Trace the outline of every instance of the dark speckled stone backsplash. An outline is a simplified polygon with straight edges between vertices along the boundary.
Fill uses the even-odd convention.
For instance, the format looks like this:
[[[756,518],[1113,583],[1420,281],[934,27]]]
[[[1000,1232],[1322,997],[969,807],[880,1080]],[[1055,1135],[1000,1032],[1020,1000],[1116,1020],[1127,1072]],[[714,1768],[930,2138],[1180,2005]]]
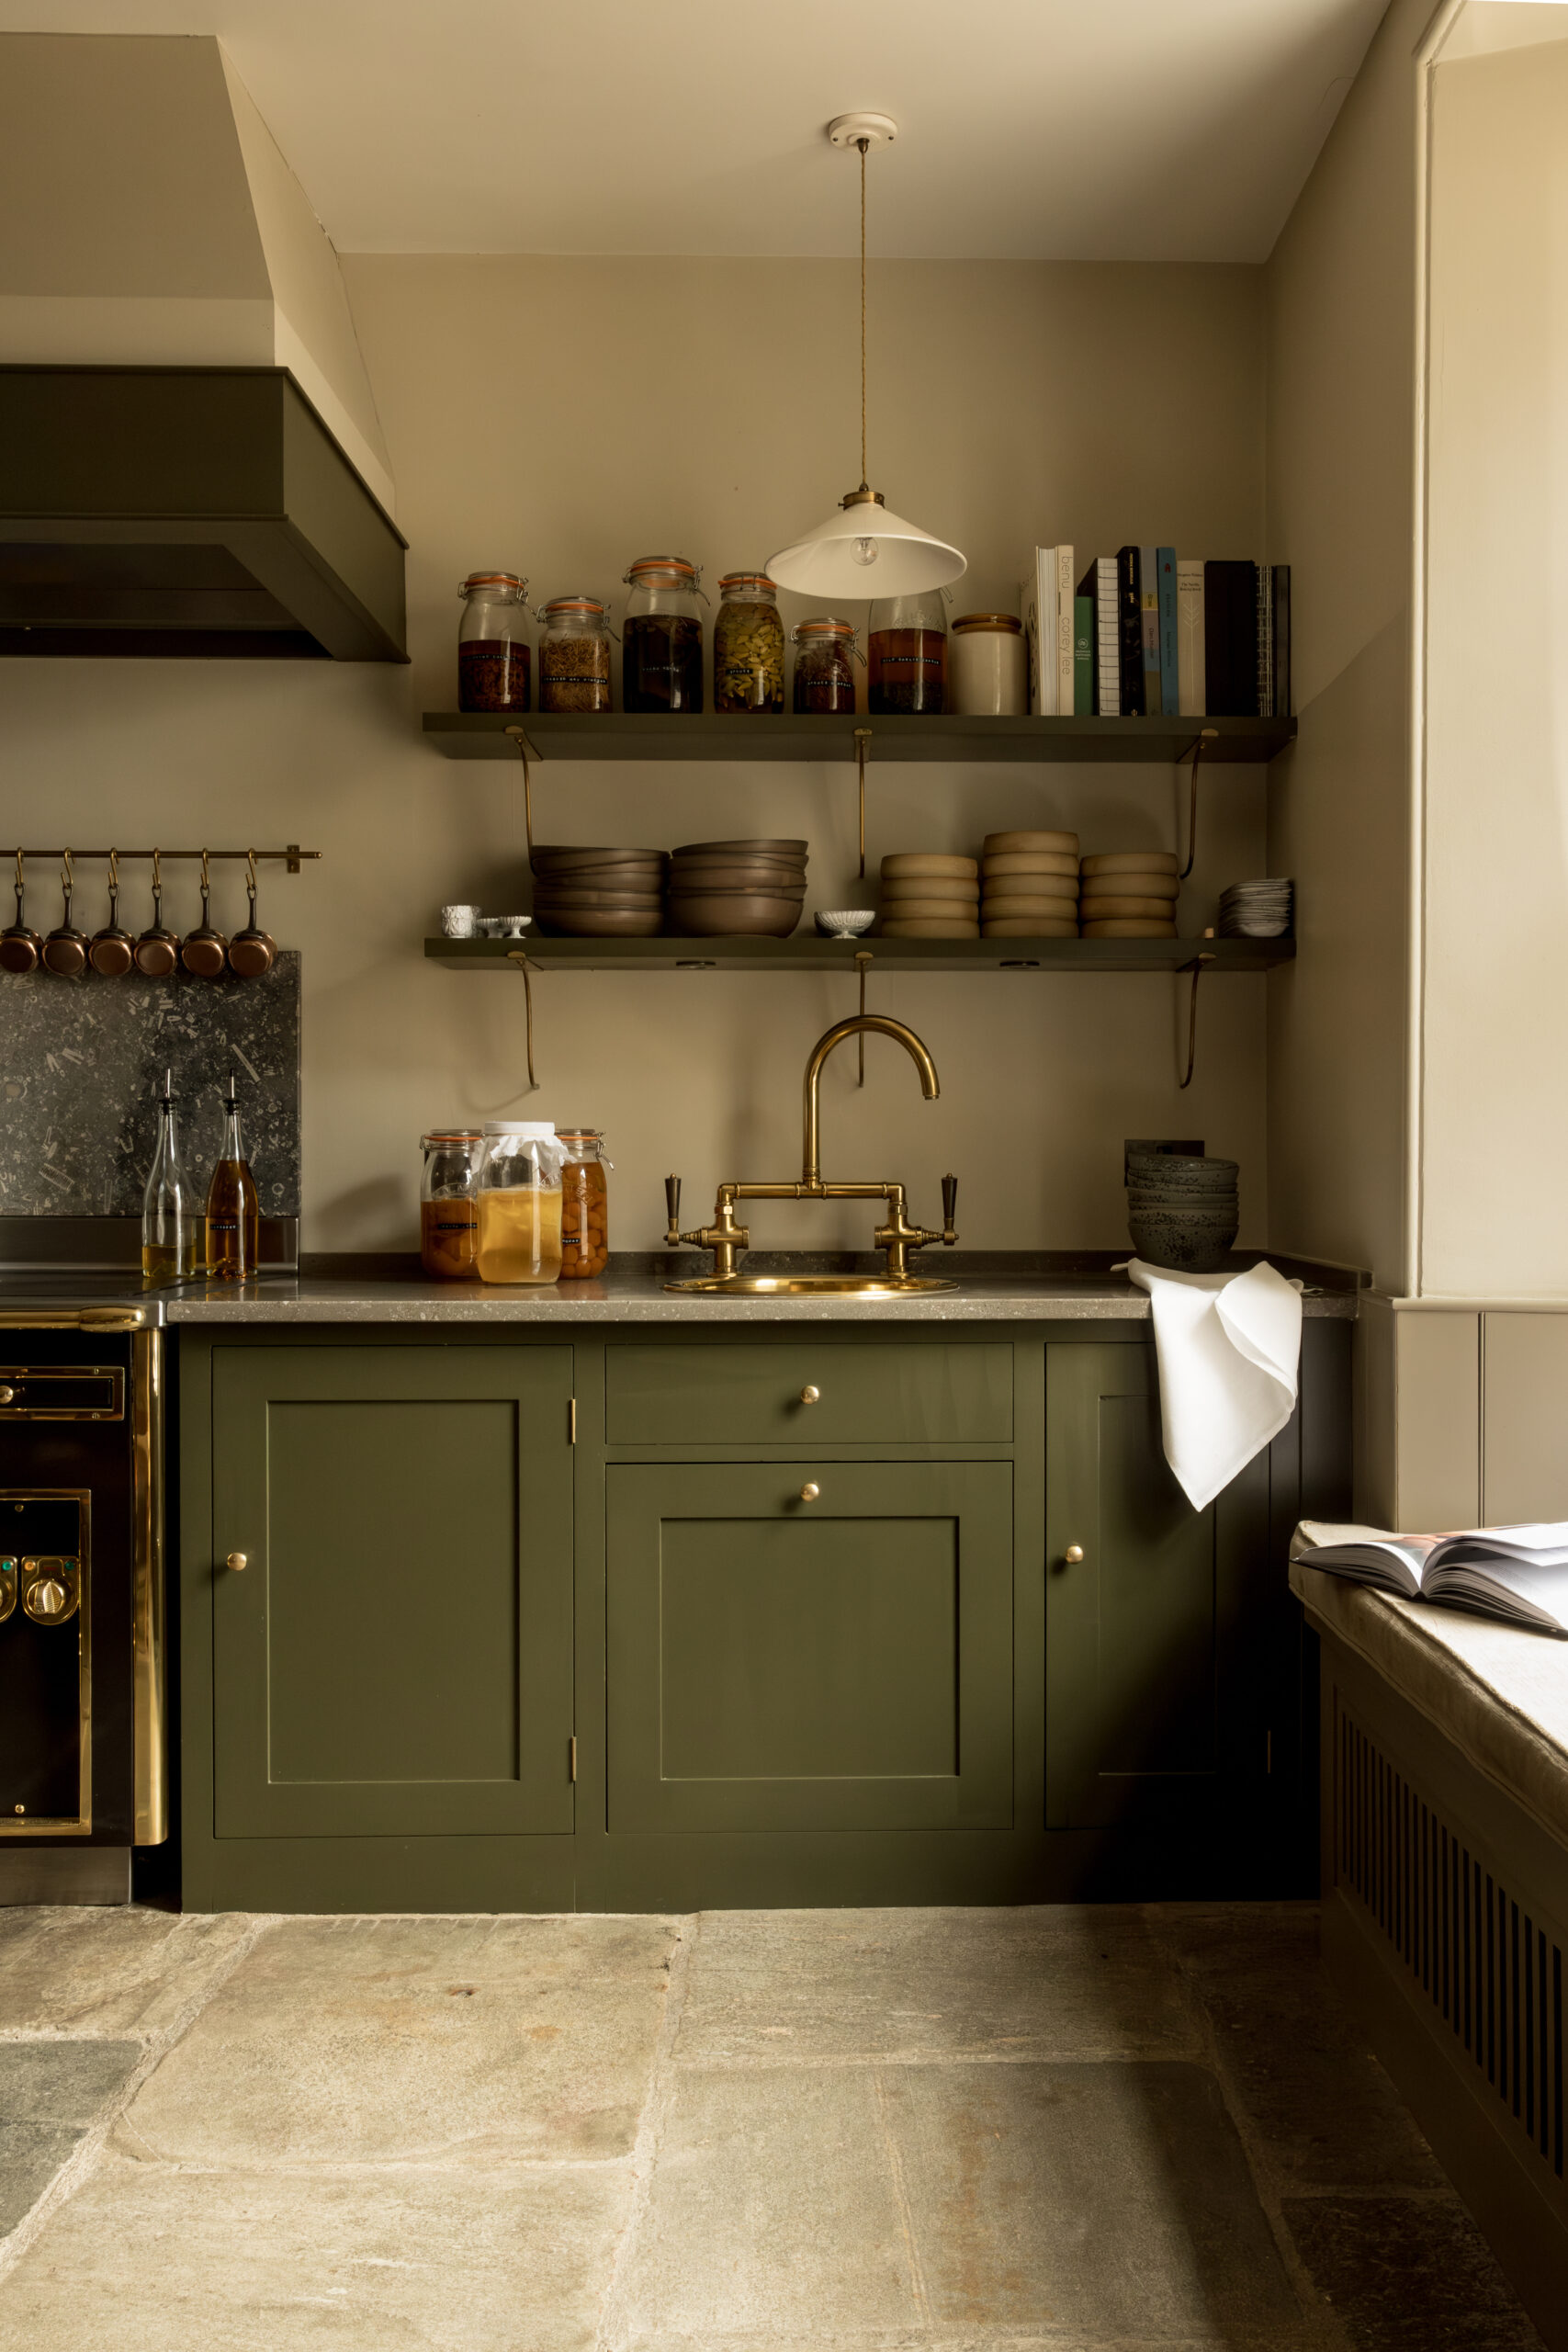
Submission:
[[[221,1094],[230,1069],[235,1073],[243,1129],[265,1216],[295,1218],[299,1213],[299,955],[285,950],[264,980],[115,978],[0,974],[0,1215],[64,1216],[139,1215],[156,1135],[156,1100],[165,1068],[174,1071],[182,1159],[203,1189],[222,1140]]]

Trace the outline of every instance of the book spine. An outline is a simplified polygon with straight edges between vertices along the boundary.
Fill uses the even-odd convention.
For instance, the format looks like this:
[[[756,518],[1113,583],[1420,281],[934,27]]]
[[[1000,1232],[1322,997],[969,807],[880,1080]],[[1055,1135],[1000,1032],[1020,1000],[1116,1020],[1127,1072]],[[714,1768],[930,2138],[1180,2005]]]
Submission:
[[[1209,715],[1257,717],[1257,566],[1250,561],[1217,560],[1205,565],[1204,619]]]
[[[1057,662],[1056,705],[1059,715],[1072,715],[1075,707],[1074,652],[1074,549],[1069,546],[1055,548],[1055,592],[1057,614],[1056,658]]]
[[[1273,616],[1274,684],[1272,717],[1288,718],[1293,715],[1291,666],[1291,566],[1278,565],[1273,568]]]
[[[1117,585],[1119,630],[1120,707],[1122,715],[1141,716],[1145,713],[1143,643],[1139,548],[1134,546],[1125,546],[1117,552]]]
[[[1179,714],[1185,716],[1203,716],[1207,711],[1204,653],[1203,564],[1201,560],[1178,560],[1177,570],[1179,653]]]
[[[1097,558],[1093,573],[1096,605],[1096,713],[1102,716],[1122,716],[1121,689],[1119,559],[1113,555]]]
[[[1156,550],[1158,636],[1162,712],[1166,715],[1177,715],[1179,706],[1177,558],[1173,548],[1161,548]]]
[[[1026,707],[1031,715],[1040,715],[1042,711],[1041,644],[1041,617],[1038,590],[1039,567],[1038,550],[1031,549],[1020,586],[1020,606],[1025,646]]]
[[[1157,549],[1151,546],[1139,548],[1139,578],[1144,677],[1144,712],[1149,717],[1162,714],[1160,670]]]
[[[1095,641],[1095,601],[1089,596],[1080,595],[1074,598],[1074,685],[1072,707],[1075,716],[1091,715],[1095,707],[1094,667]]]
[[[1258,716],[1271,717],[1271,568],[1259,564],[1256,569],[1254,608],[1255,670]]]
[[[1037,596],[1039,616],[1039,658],[1040,711],[1043,716],[1059,715],[1057,643],[1059,626],[1055,548],[1036,549]]]

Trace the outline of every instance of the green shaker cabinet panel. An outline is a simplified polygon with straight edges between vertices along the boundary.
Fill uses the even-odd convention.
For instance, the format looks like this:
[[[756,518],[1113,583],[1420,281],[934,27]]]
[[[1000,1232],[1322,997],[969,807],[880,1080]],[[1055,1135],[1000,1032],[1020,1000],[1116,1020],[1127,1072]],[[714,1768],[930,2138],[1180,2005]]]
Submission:
[[[1010,1464],[818,1464],[804,1459],[760,1464],[611,1465],[607,1471],[607,1828],[615,1833],[949,1829],[1010,1826],[1012,1819],[1012,1473]]]
[[[569,1419],[573,1362],[570,1348],[234,1347],[213,1351],[213,1617],[215,1829],[220,1838],[462,1835],[570,1830],[574,1819],[568,1747],[572,1730],[572,1503]],[[243,1571],[221,1566],[231,1552],[247,1555]]]
[[[1259,1454],[1206,1510],[1194,1511],[1164,1459],[1158,1385],[1153,1351],[1145,1345],[1052,1345],[1047,1348],[1046,1476],[1047,1816],[1050,1827],[1089,1827],[1123,1820],[1199,1818],[1205,1795],[1238,1780],[1258,1781],[1269,1759],[1271,1587],[1284,1596],[1283,1568],[1269,1560],[1269,1454]]]

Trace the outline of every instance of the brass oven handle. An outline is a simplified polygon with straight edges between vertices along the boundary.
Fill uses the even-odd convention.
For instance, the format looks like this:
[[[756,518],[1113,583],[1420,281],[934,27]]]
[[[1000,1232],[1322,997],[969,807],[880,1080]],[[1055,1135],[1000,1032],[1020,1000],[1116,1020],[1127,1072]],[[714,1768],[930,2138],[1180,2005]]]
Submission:
[[[818,1498],[820,1491],[819,1486],[814,1482],[808,1482],[801,1487],[799,1498],[804,1502],[812,1502]]]
[[[248,1556],[244,1552],[233,1551],[227,1555],[225,1565],[230,1570],[240,1571],[244,1570],[248,1564]]]
[[[820,1389],[814,1385],[807,1385],[800,1393],[799,1401],[802,1405],[810,1406],[820,1400]]]
[[[1077,1565],[1083,1562],[1085,1555],[1083,1548],[1076,1544],[1066,1547],[1064,1555],[1065,1562],[1069,1565]]]

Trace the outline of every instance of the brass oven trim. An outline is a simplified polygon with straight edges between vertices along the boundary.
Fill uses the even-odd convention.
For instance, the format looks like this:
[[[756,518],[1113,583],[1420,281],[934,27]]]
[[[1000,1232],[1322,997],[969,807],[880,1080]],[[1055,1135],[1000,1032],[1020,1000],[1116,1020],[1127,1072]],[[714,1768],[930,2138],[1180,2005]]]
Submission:
[[[80,1601],[74,1618],[77,1630],[79,1711],[78,1730],[80,1771],[77,1817],[43,1816],[21,1821],[0,1814],[0,1838],[52,1838],[90,1835],[92,1828],[92,1668],[91,1646],[91,1489],[33,1487],[0,1488],[0,1502],[73,1500],[79,1505]]]
[[[164,1422],[164,1344],[160,1329],[138,1329],[132,1340],[132,1443],[133,1469],[132,1645],[134,1770],[134,1842],[139,1845],[161,1845],[169,1836],[165,1610],[165,1529],[163,1476]]]
[[[6,1305],[0,1321],[6,1330],[43,1329],[71,1329],[107,1331],[129,1331],[141,1329],[146,1324],[146,1310],[140,1306],[33,1307]]]
[[[56,1364],[52,1365],[0,1365],[0,1421],[112,1421],[125,1419],[125,1374],[120,1366]],[[14,1389],[17,1384],[44,1383],[47,1396],[49,1382],[101,1380],[109,1384],[109,1401],[98,1406],[60,1406],[14,1399]]]

